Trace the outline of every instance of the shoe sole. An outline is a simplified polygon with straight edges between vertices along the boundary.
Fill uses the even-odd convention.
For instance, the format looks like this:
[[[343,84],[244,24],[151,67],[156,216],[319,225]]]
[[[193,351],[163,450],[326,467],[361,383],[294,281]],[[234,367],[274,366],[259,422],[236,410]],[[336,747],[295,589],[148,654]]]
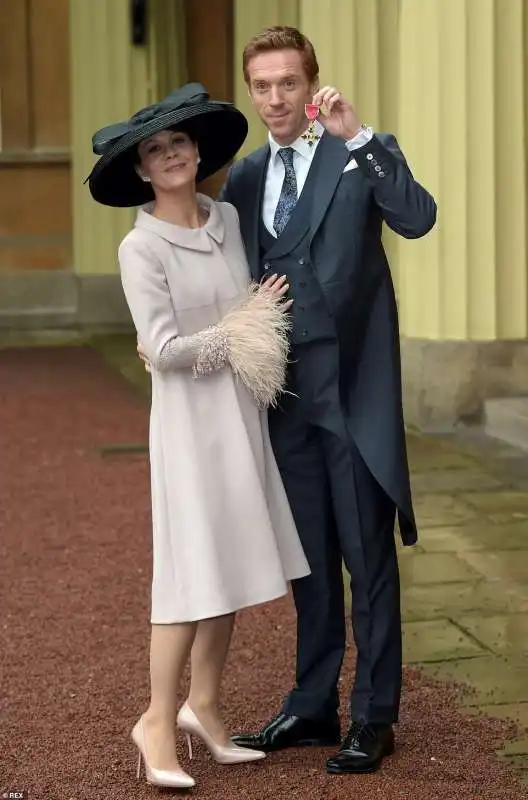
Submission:
[[[343,774],[366,774],[373,773],[379,770],[381,766],[383,758],[389,757],[393,755],[396,747],[392,746],[385,751],[377,764],[368,767],[344,769],[342,768],[329,766],[326,770],[328,774],[336,775]]]
[[[339,738],[332,740],[308,739],[304,739],[280,749],[294,748],[301,747],[317,747],[321,748],[326,747],[334,747],[340,744],[341,739]]]
[[[264,745],[252,745],[250,749],[254,749],[261,750],[267,753],[276,752],[283,750],[301,748],[307,747],[322,748],[334,747],[339,746],[341,740],[340,739],[328,740],[322,740],[306,739],[298,741],[294,743],[271,747]],[[248,745],[240,745],[239,742],[235,742],[241,746],[248,747]]]

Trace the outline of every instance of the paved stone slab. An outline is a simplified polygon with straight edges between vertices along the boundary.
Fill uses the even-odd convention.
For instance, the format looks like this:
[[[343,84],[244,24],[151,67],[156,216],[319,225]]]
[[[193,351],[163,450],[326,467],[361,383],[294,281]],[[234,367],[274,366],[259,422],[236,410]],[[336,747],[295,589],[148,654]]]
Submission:
[[[448,619],[438,619],[431,621],[413,621],[404,623],[403,628],[404,656],[405,663],[416,663],[434,661],[451,660],[478,655],[484,652],[482,647]]]
[[[448,617],[456,620],[465,615],[477,613],[502,614],[521,612],[528,614],[528,588],[503,586],[503,584],[482,581],[476,583],[426,584],[403,585],[402,594],[402,609],[404,618],[410,620],[434,619],[440,617]]]
[[[458,618],[458,624],[473,637],[495,653],[528,653],[528,614],[524,613],[488,616],[480,613],[474,615],[462,616]]]
[[[464,525],[427,528],[422,528],[419,532],[419,547],[426,552],[458,552],[462,550],[504,550],[511,549],[515,550],[528,549],[528,520],[523,520],[506,524],[498,525],[491,522],[478,520]]]
[[[528,736],[527,736],[506,743],[501,751],[506,755],[523,755],[528,756]]]
[[[490,470],[495,466],[501,466],[502,462],[526,461],[526,453],[520,449],[486,436],[483,432],[477,429],[467,429],[440,436],[440,440],[451,447],[458,453],[466,457],[471,458],[477,463],[481,464],[485,463]]]
[[[424,494],[416,496],[414,503],[416,518],[419,529],[423,527],[429,527],[462,524],[476,519],[478,515],[476,510],[462,500],[449,495]]]
[[[509,583],[516,582],[523,586],[528,586],[528,550],[483,552],[459,552],[459,558],[489,579]]]
[[[32,330],[0,329],[0,349],[36,347],[65,347],[91,344],[91,337],[89,332],[72,329],[66,329]]]
[[[503,484],[499,479],[487,473],[470,469],[439,469],[412,473],[411,484],[414,496],[426,493],[451,493],[480,491],[488,489],[499,489]]]
[[[463,659],[436,664],[423,664],[424,671],[436,678],[442,680],[454,680],[471,686],[475,691],[462,698],[461,703],[468,706],[483,706],[493,704],[528,702],[528,675],[527,662],[525,658],[510,658],[491,655],[470,659]]]
[[[432,584],[439,583],[446,584],[464,581],[472,582],[477,580],[481,577],[478,572],[453,553],[419,553],[400,561],[400,568],[403,586],[414,586],[420,584]],[[444,592],[449,591],[445,586]]]
[[[104,359],[108,363],[120,372],[122,376],[139,390],[146,398],[150,396],[151,383],[149,375],[144,368],[143,362],[138,358],[136,348],[136,336],[124,334],[109,336],[98,336],[93,338],[92,343]]]
[[[476,461],[469,456],[464,455],[445,442],[439,437],[426,436],[410,432],[407,436],[410,468],[414,472],[443,469],[471,469],[476,467]]]
[[[463,500],[483,514],[489,516],[493,519],[501,520],[505,515],[509,518],[516,519],[528,519],[528,493],[517,491],[491,491],[486,493],[475,492],[462,494],[459,499]]]
[[[499,512],[488,515],[488,518],[494,523],[500,526],[507,524],[517,521],[524,520],[528,520],[528,515],[524,513],[516,511],[505,511],[503,512]],[[526,491],[528,496],[528,482],[527,484]]]
[[[402,544],[398,534],[396,539],[397,549],[397,554],[399,559],[413,557],[418,554],[422,554],[426,551],[419,545],[405,546]]]
[[[471,707],[466,710],[474,715],[495,717],[501,719],[510,720],[519,726],[521,733],[528,733],[528,702],[524,703],[502,703],[483,705],[477,708]]]

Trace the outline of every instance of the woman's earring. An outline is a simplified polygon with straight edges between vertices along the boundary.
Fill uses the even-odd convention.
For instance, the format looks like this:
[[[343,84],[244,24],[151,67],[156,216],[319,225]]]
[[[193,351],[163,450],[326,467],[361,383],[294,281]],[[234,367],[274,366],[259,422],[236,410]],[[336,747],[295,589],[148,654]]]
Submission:
[[[201,158],[198,154],[196,161],[197,164],[200,164],[201,160]]]
[[[141,178],[143,182],[150,182],[151,180],[148,176],[142,175]]]

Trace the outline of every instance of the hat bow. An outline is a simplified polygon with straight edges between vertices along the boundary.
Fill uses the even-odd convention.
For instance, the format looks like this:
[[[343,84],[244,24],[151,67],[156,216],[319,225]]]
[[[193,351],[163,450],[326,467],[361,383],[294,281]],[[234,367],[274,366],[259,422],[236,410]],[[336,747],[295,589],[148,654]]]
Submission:
[[[137,112],[128,120],[107,126],[95,133],[92,139],[92,148],[95,155],[104,155],[124,136],[131,133],[159,116],[181,108],[203,103],[209,101],[209,96],[202,85],[198,83],[191,83],[173,92],[159,102],[146,107]]]

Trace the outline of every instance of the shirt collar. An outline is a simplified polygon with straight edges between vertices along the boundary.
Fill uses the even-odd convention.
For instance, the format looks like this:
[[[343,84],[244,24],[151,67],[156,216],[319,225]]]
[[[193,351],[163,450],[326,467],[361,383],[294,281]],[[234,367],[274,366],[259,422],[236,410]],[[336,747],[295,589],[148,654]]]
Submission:
[[[318,143],[318,140],[311,146],[299,136],[290,146],[295,151],[304,158],[311,161]],[[272,162],[276,158],[278,151],[284,146],[277,143],[270,133],[268,133],[268,137]],[[315,120],[315,132],[321,137],[325,130],[323,125],[317,120]]]

